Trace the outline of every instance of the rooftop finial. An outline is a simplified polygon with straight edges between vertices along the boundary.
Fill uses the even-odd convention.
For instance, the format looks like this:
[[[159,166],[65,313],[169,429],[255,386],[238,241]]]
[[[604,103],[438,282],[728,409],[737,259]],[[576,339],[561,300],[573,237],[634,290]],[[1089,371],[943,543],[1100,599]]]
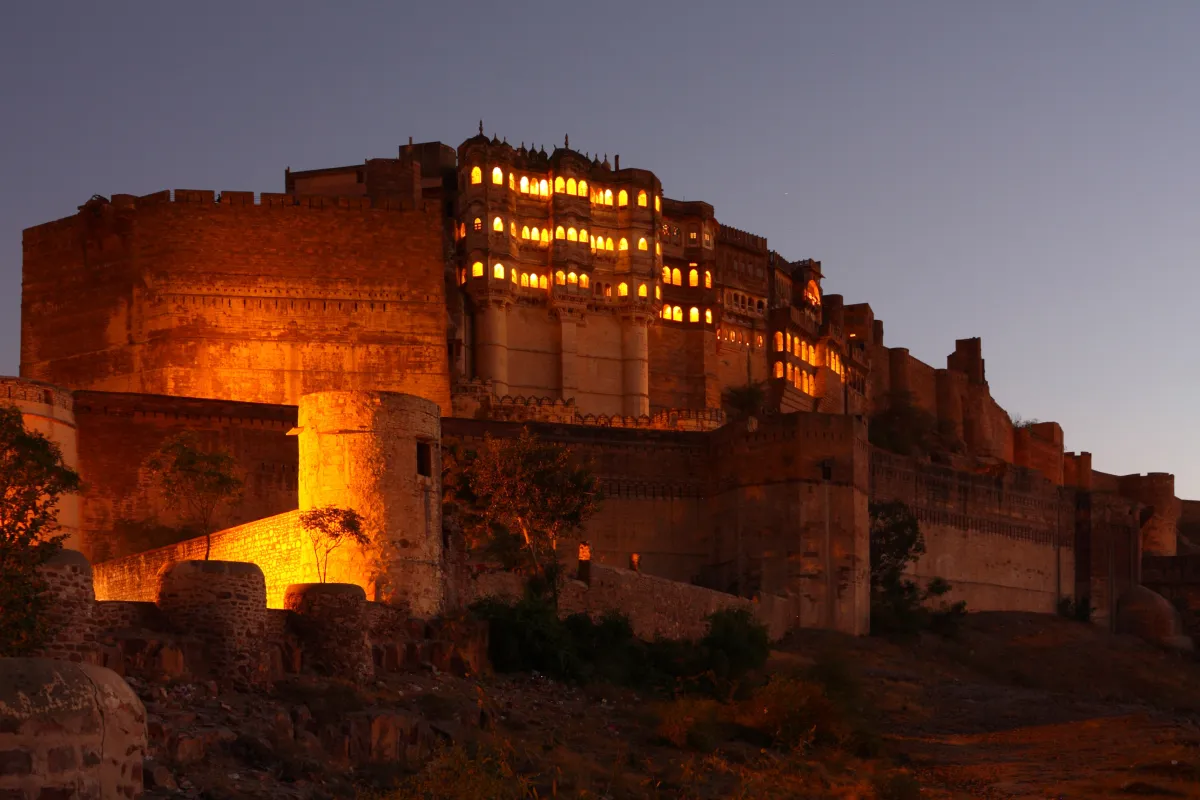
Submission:
[[[478,131],[481,136],[483,133],[483,122],[481,118],[479,121]]]
[[[569,134],[568,134],[564,136],[564,145],[565,149],[569,149]]]

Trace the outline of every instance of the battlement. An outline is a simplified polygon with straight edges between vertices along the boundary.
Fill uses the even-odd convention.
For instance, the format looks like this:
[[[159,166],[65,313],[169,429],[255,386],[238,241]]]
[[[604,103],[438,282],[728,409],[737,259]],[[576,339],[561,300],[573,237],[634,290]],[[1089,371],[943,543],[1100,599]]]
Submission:
[[[767,237],[762,237],[728,225],[720,224],[718,231],[718,241],[724,243],[767,254],[768,249]]]
[[[70,412],[74,410],[74,400],[71,392],[48,383],[18,377],[0,376],[0,403],[29,403],[55,407]]]

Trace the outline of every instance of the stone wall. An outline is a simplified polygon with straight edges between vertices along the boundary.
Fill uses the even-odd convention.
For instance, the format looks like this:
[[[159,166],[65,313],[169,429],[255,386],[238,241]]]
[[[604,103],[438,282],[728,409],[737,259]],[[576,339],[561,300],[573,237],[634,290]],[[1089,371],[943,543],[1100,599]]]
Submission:
[[[21,375],[73,388],[294,404],[304,392],[332,389],[378,389],[410,392],[450,409],[442,216],[436,204],[410,211],[389,199],[306,197],[235,192],[175,190],[142,197],[114,195],[111,202],[91,201],[73,216],[24,231]]]
[[[47,594],[52,598],[47,606],[45,617],[52,630],[51,639],[36,653],[41,656],[75,662],[100,663],[95,614],[95,598],[91,565],[79,551],[63,549],[39,568],[39,575],[45,582]]]
[[[708,615],[723,609],[741,608],[751,611],[758,620],[766,626],[773,640],[780,639],[793,624],[785,598],[770,596],[755,602],[732,595],[639,572],[592,563],[590,584],[577,580],[565,581],[559,599],[559,614],[586,613],[595,618],[609,611],[619,611],[627,615],[635,633],[640,638],[697,639],[706,635]],[[476,572],[472,577],[464,600],[468,603],[491,596],[511,600],[521,597],[523,583],[520,576],[506,572]]]
[[[142,769],[147,740],[145,707],[126,683],[113,671],[92,665],[45,659],[9,659],[0,659],[0,797],[13,800],[49,800],[53,798],[77,798],[87,800],[142,797]]]
[[[290,584],[310,582],[316,576],[314,560],[308,538],[299,524],[300,511],[294,511],[213,533],[211,559],[215,561],[237,561],[253,563],[261,569],[266,579],[266,603],[271,608],[283,608],[286,589]],[[103,601],[156,601],[160,577],[175,563],[205,558],[205,538],[199,537],[165,547],[93,565],[96,598]]]

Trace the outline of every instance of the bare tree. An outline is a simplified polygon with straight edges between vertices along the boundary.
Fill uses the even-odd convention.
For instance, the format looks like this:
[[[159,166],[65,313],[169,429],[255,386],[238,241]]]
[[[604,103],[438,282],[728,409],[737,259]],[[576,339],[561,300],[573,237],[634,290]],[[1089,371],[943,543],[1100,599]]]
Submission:
[[[331,553],[345,543],[350,542],[363,546],[370,545],[370,539],[364,531],[361,517],[353,510],[329,506],[302,512],[300,518],[301,524],[310,539],[314,554],[319,582],[326,583],[328,573],[328,561]]]
[[[147,462],[147,466],[164,495],[169,505],[183,509],[189,518],[200,530],[206,541],[205,560],[209,559],[211,551],[211,537],[217,512],[223,506],[232,505],[241,500],[244,482],[236,475],[236,461],[227,451],[209,452],[200,449],[198,437],[193,432],[185,432],[165,440]]]

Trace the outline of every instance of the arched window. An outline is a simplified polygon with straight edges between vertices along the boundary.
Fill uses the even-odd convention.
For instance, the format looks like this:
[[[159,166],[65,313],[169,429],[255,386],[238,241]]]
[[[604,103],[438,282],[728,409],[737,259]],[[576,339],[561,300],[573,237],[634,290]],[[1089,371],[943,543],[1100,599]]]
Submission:
[[[655,249],[656,255],[661,256],[662,251],[661,250],[661,244],[660,242],[656,242]]]
[[[656,299],[661,300],[661,287],[657,285],[655,287],[655,295]]]
[[[774,335],[774,340],[775,350],[778,352],[784,352],[784,342],[783,333],[777,330]]]
[[[661,197],[656,195],[654,204],[656,213],[661,210]]]
[[[775,362],[774,369],[774,378],[783,378],[783,366],[782,362]]]
[[[705,309],[705,320],[706,324],[712,324],[713,320],[713,317],[711,309]]]
[[[514,284],[518,283],[519,271],[515,269],[510,270],[511,279]]]
[[[531,234],[531,238],[535,241],[540,240],[540,235],[539,230],[536,226],[532,228]]]
[[[688,285],[691,287],[695,287],[699,285],[698,271],[695,269],[690,269],[688,278],[689,282]]]
[[[554,191],[559,192],[565,191],[565,181],[563,177],[559,176],[555,178],[554,187]]]
[[[561,226],[557,226],[555,233],[555,238],[560,240],[566,238],[565,231],[564,227],[560,225]]]
[[[611,206],[613,202],[613,197],[611,189],[606,189],[604,193],[604,204]]]
[[[680,286],[682,285],[682,276],[680,268],[673,268],[671,275],[671,282],[673,285]]]
[[[521,233],[521,238],[526,239],[530,239],[530,231],[528,226],[523,226]]]
[[[578,242],[578,237],[576,229],[572,227],[568,227],[566,237],[568,241],[573,242]]]
[[[670,319],[670,306],[664,305],[661,310],[661,316],[665,319]]]
[[[494,278],[498,279],[503,280],[505,276],[505,270],[502,264],[498,263],[494,265],[493,274],[494,272]]]
[[[498,216],[494,218],[493,225],[493,230],[497,232],[504,232],[503,223],[501,217]]]
[[[517,233],[515,220],[510,222],[510,232],[511,236],[516,237]]]
[[[642,251],[646,251],[648,248],[648,244],[646,239],[643,237],[638,239],[638,250]]]
[[[503,185],[503,170],[498,166],[493,168],[492,174],[492,178],[493,184],[498,185]]]
[[[800,353],[802,341],[799,337],[796,337],[793,342],[793,355],[798,358],[800,357]]]
[[[567,280],[570,285],[578,285],[578,275],[573,271],[568,273]]]
[[[539,276],[538,280],[539,288],[544,290],[548,288],[548,282],[547,277],[543,275],[544,276]]]
[[[698,322],[700,318],[698,308],[692,307],[689,311],[689,322]]]
[[[596,246],[596,241],[594,235],[589,238],[590,249],[595,252]]]
[[[555,273],[555,281],[557,285],[565,285],[566,276],[564,271],[560,270]]]
[[[618,205],[623,207],[628,205],[628,194],[626,190],[620,189],[618,196]]]
[[[618,284],[618,297],[624,297],[628,296],[628,284],[624,282]]]
[[[672,311],[672,317],[673,321],[679,322],[683,322],[683,313],[681,307],[675,306]]]
[[[610,252],[613,251],[613,239],[610,237],[608,237],[605,242],[605,250]]]
[[[579,276],[579,284],[581,288],[588,288],[590,283],[590,277],[585,273]]]
[[[647,207],[647,193],[643,190],[639,190],[637,198],[637,205],[640,207]]]
[[[669,267],[664,266],[662,270],[662,279],[663,283],[670,283],[671,279],[671,275]]]
[[[582,242],[589,239],[588,233],[586,229],[580,229],[578,235],[578,241]]]
[[[514,174],[510,172],[508,175],[508,179],[509,189],[514,191],[515,187],[515,179]]]
[[[466,229],[465,222],[460,224],[459,233],[459,238],[465,238]]]
[[[792,350],[793,338],[789,331],[786,335],[785,343],[784,352],[789,352]]]
[[[628,251],[628,242],[625,237],[621,237],[618,244],[618,250],[623,251]]]
[[[539,190],[541,196],[549,196],[549,184],[547,179],[541,179],[539,183]]]
[[[549,234],[550,232],[548,228],[541,230],[541,242],[545,244],[549,244]]]
[[[791,381],[793,376],[793,366],[789,361],[785,366],[785,375],[787,380]]]
[[[523,287],[529,287],[529,278],[528,274],[522,274],[520,277],[520,285]],[[535,285],[536,283],[536,275],[534,278]]]
[[[521,193],[529,193],[529,180],[527,176],[522,176],[519,184]]]
[[[821,300],[819,290],[815,281],[810,280],[805,289],[805,299],[809,301],[813,306],[820,306]]]
[[[579,180],[577,192],[579,196],[587,196],[588,190],[587,184],[585,180]]]
[[[712,289],[712,277],[710,271],[706,270],[705,273],[705,288]]]
[[[482,231],[482,218],[475,218],[473,224],[473,231]]]
[[[466,272],[465,268],[459,270],[459,276],[460,284],[465,283],[466,279]]]
[[[647,288],[646,284],[639,284],[637,293],[639,298],[647,298]]]
[[[480,184],[482,181],[482,172],[480,167],[476,166],[471,169],[470,177],[471,175],[471,184]]]
[[[472,277],[482,277],[484,273],[484,265],[480,262],[473,262],[472,269]]]

